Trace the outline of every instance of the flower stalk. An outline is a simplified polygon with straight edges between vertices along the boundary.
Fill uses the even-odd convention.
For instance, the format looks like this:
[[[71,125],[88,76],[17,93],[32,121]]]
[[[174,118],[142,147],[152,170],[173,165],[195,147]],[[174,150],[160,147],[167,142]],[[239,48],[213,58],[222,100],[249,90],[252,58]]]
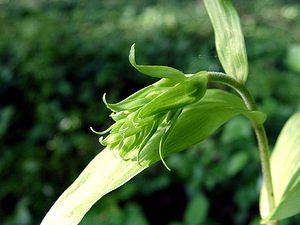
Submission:
[[[268,202],[269,212],[271,212],[275,207],[275,203],[273,187],[272,177],[270,165],[270,156],[267,136],[263,124],[252,120],[252,125],[254,129],[256,137],[258,144],[261,163],[262,174],[266,189]],[[258,109],[253,98],[246,87],[241,83],[223,73],[219,72],[208,72],[208,82],[212,82],[224,84],[231,87],[240,95],[248,109],[252,111]],[[278,221],[271,221],[266,225],[279,225]]]

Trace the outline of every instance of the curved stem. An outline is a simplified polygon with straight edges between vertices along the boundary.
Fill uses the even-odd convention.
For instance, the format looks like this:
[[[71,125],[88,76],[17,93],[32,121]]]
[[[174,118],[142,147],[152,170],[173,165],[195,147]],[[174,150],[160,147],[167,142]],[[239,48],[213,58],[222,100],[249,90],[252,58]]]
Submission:
[[[253,129],[254,128],[259,148],[260,158],[261,162],[262,174],[264,181],[266,189],[268,202],[269,211],[270,213],[275,206],[275,201],[274,197],[273,188],[272,178],[270,166],[270,159],[268,142],[265,130],[263,125],[259,124],[252,120]],[[224,84],[231,87],[236,90],[245,103],[248,109],[252,111],[253,110],[257,110],[257,107],[253,98],[245,86],[234,79],[223,73],[217,72],[208,72],[208,82],[212,82]],[[273,221],[268,223],[268,225],[278,225],[278,221]]]
[[[242,84],[237,81],[231,77],[223,73],[219,72],[210,72],[209,70],[208,75],[208,82],[212,82],[224,84],[231,87],[236,90],[241,97],[245,103],[248,109],[252,111],[253,110],[257,110],[257,107],[251,95],[246,87]]]

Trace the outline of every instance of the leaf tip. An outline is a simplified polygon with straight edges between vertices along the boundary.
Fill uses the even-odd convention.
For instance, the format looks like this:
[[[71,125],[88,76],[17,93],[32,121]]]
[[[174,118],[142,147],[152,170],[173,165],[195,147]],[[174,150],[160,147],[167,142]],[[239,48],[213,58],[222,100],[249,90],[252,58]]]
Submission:
[[[136,68],[137,65],[135,59],[135,43],[133,43],[130,49],[129,56],[129,61],[132,66]]]

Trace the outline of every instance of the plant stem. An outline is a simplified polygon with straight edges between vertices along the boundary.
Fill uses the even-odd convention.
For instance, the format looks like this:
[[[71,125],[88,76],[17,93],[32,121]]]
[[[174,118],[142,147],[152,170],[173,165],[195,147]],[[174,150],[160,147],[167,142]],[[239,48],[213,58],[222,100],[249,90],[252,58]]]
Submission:
[[[252,123],[256,136],[258,144],[260,156],[261,163],[262,173],[263,178],[267,194],[269,213],[273,210],[275,206],[275,201],[274,197],[273,188],[272,178],[270,166],[270,159],[268,142],[264,126],[252,120]],[[253,98],[244,84],[240,83],[226,74],[218,72],[208,72],[208,81],[218,83],[224,84],[231,87],[236,90],[245,103],[248,109],[252,111],[257,109],[257,107],[253,99]],[[279,225],[278,221],[271,221],[266,225]]]

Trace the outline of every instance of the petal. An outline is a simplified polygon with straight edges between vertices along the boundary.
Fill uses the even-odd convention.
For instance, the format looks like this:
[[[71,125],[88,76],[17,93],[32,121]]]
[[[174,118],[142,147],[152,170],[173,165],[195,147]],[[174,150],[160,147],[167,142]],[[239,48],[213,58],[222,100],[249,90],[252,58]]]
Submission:
[[[176,86],[168,88],[166,91],[155,98],[150,102],[141,108],[138,116],[141,118],[147,117],[147,116],[161,112],[165,112],[171,110],[176,110],[185,106],[193,103],[201,99],[205,92],[207,88],[207,75],[206,77],[207,72],[201,72],[191,77],[188,77],[182,80],[182,82],[178,83]]]

